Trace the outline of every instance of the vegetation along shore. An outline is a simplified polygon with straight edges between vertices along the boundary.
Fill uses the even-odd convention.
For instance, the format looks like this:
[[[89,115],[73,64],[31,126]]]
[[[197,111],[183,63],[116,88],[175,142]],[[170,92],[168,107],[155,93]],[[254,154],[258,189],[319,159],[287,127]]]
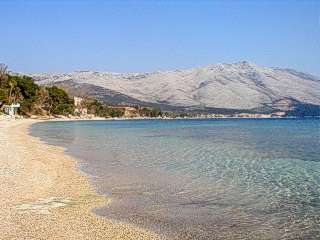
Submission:
[[[270,111],[262,112],[250,110],[232,109],[221,109],[217,108],[206,110],[185,109],[174,107],[171,109],[163,108],[150,104],[145,105],[145,103],[129,104],[125,102],[104,101],[89,94],[81,88],[76,85],[72,87],[66,84],[54,83],[37,84],[32,77],[10,73],[5,64],[0,64],[0,114],[6,113],[8,115],[19,115],[19,117],[48,119],[53,118],[88,119],[129,119],[162,118],[167,119],[174,118],[260,118],[283,117],[296,117],[319,116],[319,107],[314,105],[306,104],[297,107],[291,106],[292,100],[284,99],[279,102],[279,106],[288,106],[286,111],[281,108]]]

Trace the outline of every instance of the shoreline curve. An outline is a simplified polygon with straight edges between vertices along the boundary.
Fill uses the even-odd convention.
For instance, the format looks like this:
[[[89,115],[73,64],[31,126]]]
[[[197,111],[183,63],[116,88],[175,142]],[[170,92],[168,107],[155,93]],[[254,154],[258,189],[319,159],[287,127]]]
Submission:
[[[62,147],[48,145],[37,138],[30,135],[27,131],[31,125],[42,121],[27,119],[17,120],[0,120],[0,174],[1,178],[0,185],[2,192],[0,196],[0,228],[1,234],[0,239],[84,239],[137,240],[159,240],[165,238],[148,230],[132,225],[111,220],[94,214],[91,209],[110,203],[110,199],[96,193],[87,176],[76,167],[76,159],[66,154]]]

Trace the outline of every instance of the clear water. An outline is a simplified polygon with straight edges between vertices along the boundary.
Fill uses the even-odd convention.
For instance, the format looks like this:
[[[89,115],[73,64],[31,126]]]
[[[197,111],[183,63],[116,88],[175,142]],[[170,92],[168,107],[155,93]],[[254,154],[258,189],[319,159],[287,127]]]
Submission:
[[[84,171],[89,174],[98,191],[114,199],[113,204],[94,210],[97,214],[111,218],[136,224],[167,235],[174,239],[320,239],[320,119],[283,119],[251,120],[154,120],[55,122],[46,122],[33,125],[31,133],[49,143],[65,147],[67,152],[79,159],[78,165]]]

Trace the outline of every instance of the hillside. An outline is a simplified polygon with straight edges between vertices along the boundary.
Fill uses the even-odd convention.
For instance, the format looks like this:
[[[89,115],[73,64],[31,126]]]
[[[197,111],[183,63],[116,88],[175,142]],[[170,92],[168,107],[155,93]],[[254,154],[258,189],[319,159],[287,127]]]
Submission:
[[[265,112],[274,109],[279,109],[287,111],[292,110],[298,106],[307,106],[316,109],[320,102],[320,79],[314,76],[289,69],[271,68],[258,66],[254,64],[243,61],[238,63],[226,64],[219,64],[182,70],[166,71],[161,71],[149,73],[119,73],[84,71],[76,71],[71,73],[61,74],[51,74],[43,73],[30,75],[40,84],[47,84],[51,83],[56,84],[63,82],[68,85],[77,84],[88,84],[91,94],[97,93],[102,99],[103,95],[109,96],[111,90],[119,96],[125,97],[129,102],[132,100],[145,103],[158,104],[161,106],[170,106],[176,108],[182,108],[192,110],[204,110],[213,111],[216,109],[236,109],[242,111],[252,111]]]

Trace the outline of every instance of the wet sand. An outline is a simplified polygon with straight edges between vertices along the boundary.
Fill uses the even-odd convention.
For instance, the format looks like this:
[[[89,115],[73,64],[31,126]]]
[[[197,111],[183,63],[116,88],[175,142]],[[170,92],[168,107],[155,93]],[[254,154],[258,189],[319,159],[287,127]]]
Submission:
[[[39,120],[24,120],[0,120],[0,187],[1,191],[0,198],[0,239],[105,239],[120,240],[133,239],[137,240],[152,239],[162,239],[161,237],[147,230],[131,225],[117,222],[97,216],[92,213],[93,208],[107,204],[111,200],[96,194],[87,177],[76,169],[76,160],[65,154],[62,148],[46,145],[38,139],[28,135],[28,127]]]

